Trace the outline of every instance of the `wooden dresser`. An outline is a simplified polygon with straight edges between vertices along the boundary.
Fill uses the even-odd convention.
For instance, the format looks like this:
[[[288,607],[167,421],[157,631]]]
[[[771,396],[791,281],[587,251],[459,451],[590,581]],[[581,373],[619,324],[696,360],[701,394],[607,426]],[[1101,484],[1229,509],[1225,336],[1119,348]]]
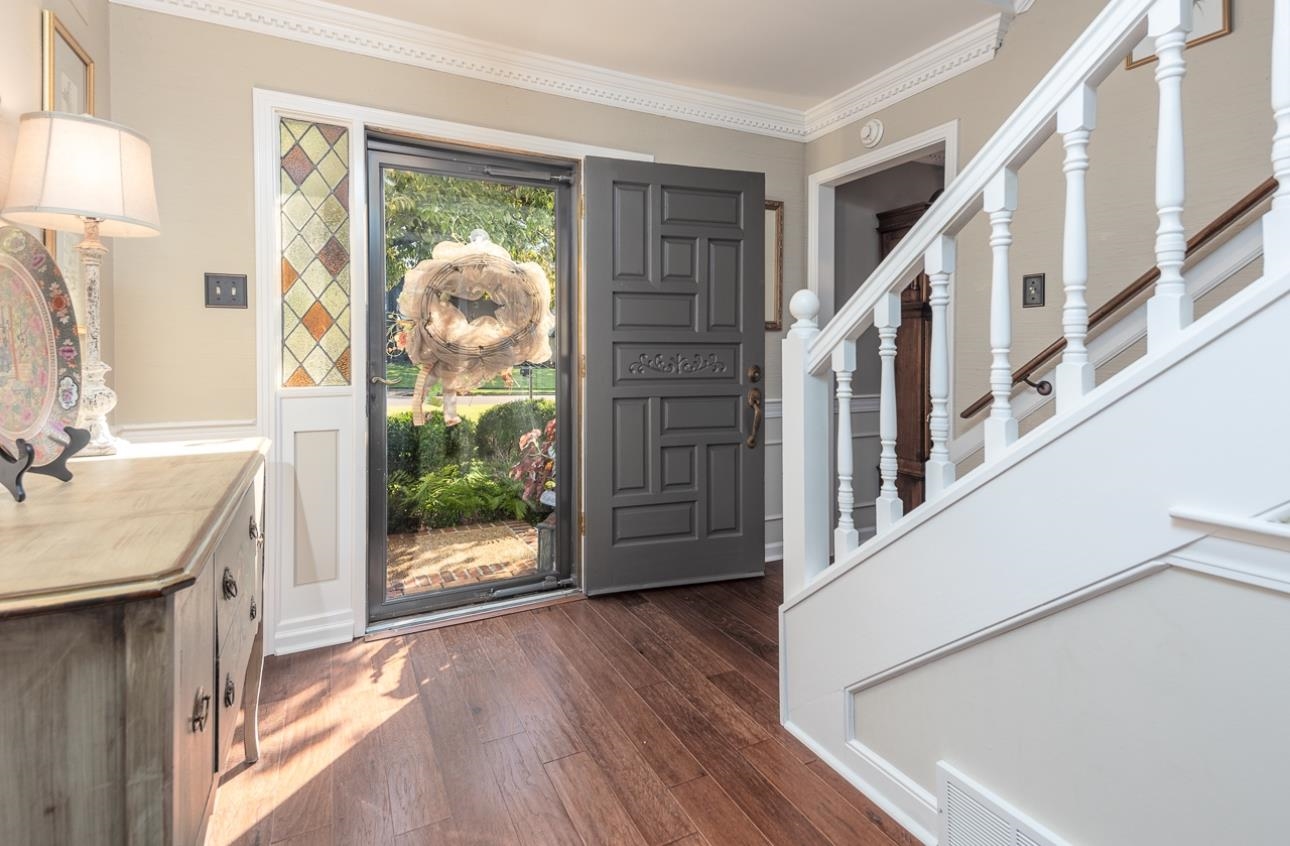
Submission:
[[[0,844],[200,844],[240,709],[244,711],[246,755],[253,762],[258,752],[256,713],[262,663],[264,458],[268,442],[255,440],[132,447],[119,457],[73,461],[74,480],[66,485],[46,477],[28,477],[28,501],[0,501],[0,794]]]

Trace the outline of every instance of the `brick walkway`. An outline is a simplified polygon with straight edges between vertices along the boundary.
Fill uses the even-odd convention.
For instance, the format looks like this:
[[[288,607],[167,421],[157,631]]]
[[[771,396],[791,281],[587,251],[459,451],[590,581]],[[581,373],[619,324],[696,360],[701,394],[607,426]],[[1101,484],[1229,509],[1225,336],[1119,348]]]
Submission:
[[[388,598],[463,586],[527,575],[537,571],[538,536],[536,528],[523,521],[497,521],[431,530],[410,535],[390,535],[389,552]],[[415,556],[417,547],[437,536],[449,541],[451,535],[491,528],[508,530],[531,550],[531,555],[507,561],[455,567],[424,561],[407,562],[407,558]]]

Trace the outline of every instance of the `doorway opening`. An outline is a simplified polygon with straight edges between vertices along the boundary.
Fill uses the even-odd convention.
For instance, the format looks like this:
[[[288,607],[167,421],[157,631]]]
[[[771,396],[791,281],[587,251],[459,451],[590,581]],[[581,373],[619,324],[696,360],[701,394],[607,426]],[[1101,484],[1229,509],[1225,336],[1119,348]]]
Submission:
[[[833,277],[831,314],[841,308],[925,213],[946,185],[946,145],[942,142],[852,178],[839,180],[833,186]],[[931,329],[930,288],[926,274],[919,273],[901,291],[901,325],[897,335],[896,377],[898,489],[907,514],[924,501],[924,466],[930,452],[929,411],[929,374]],[[855,396],[850,413],[856,439],[854,477],[857,505],[854,519],[863,539],[874,534],[874,504],[879,488],[877,421],[880,367],[877,332],[871,327],[858,339]]]
[[[368,137],[369,255],[368,376],[369,454],[369,622],[422,614],[571,586],[575,552],[571,529],[577,469],[572,439],[576,302],[572,281],[574,165],[568,162],[475,151],[374,134]]]

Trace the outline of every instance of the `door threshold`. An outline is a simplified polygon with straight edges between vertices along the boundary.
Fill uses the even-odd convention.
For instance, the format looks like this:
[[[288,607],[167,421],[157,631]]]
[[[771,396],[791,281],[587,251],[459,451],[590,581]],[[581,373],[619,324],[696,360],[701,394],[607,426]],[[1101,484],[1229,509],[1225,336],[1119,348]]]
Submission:
[[[414,633],[466,622],[481,620],[527,610],[572,602],[585,598],[582,590],[578,588],[566,588],[521,596],[484,603],[411,616],[370,624],[364,638],[366,642]]]

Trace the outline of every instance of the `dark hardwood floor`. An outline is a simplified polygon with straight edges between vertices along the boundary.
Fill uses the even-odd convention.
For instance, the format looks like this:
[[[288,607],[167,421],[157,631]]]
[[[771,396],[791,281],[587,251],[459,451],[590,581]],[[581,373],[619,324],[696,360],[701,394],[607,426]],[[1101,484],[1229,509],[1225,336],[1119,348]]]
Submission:
[[[291,844],[295,846],[423,846],[431,844],[634,844],[690,846],[734,844],[917,846],[917,842],[784,730],[777,721],[777,608],[782,572],[773,564],[763,579],[637,593],[571,603],[377,641],[355,643],[266,661],[262,711],[262,756],[258,764],[231,771],[220,790],[207,844]]]

